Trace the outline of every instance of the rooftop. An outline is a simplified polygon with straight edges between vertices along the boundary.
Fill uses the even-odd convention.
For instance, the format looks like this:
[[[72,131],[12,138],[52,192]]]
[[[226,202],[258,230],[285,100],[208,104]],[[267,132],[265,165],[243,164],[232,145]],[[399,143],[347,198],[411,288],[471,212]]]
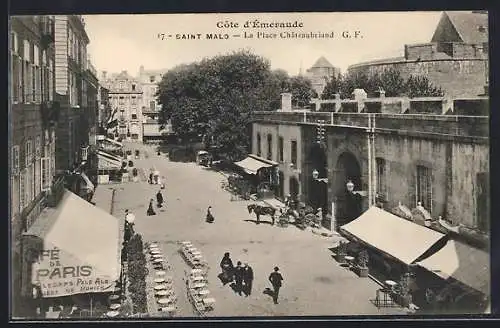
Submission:
[[[487,13],[480,12],[460,11],[448,11],[443,14],[447,16],[455,28],[464,43],[468,43],[472,44],[488,42],[488,17]]]

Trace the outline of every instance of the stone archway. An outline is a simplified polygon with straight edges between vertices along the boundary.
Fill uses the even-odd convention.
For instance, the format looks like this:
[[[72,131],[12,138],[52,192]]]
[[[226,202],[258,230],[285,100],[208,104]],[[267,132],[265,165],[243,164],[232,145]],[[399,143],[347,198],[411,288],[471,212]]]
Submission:
[[[328,185],[327,180],[318,180],[313,178],[313,171],[318,171],[318,179],[328,179],[327,154],[327,150],[324,144],[313,142],[311,145],[307,154],[307,158],[306,160],[308,164],[306,169],[307,183],[307,203],[316,209],[321,207],[324,211],[328,211]]]
[[[354,184],[354,190],[358,191],[362,189],[361,168],[359,163],[356,157],[350,151],[345,151],[338,157],[337,162],[335,168],[335,175],[333,183],[333,188],[335,195],[340,195],[345,193],[346,189],[346,184],[350,179]]]

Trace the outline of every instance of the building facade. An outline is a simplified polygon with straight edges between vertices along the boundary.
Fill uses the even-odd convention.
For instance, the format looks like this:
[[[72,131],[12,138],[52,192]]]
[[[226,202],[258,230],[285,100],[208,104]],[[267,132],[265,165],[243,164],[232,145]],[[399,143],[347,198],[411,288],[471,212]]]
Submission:
[[[101,82],[102,86],[109,90],[108,94],[108,98],[112,111],[116,111],[116,115],[118,120],[118,125],[115,133],[119,138],[139,142],[143,140],[142,126],[143,116],[142,118],[143,95],[141,85],[137,79],[129,75],[127,71],[107,77],[107,72],[103,72]]]
[[[23,278],[21,274],[22,254],[21,234],[33,224],[44,205],[45,197],[54,185],[56,132],[55,128],[59,113],[59,106],[55,103],[54,66],[54,19],[50,16],[17,16],[10,19],[9,56],[9,87],[10,93],[9,110],[9,151],[10,163],[9,167],[10,187],[9,206],[11,223],[13,304],[14,316],[18,313],[22,304],[19,292]]]
[[[380,73],[386,69],[395,68],[400,71],[403,77],[407,78],[411,75],[424,75],[435,85],[441,87],[446,95],[452,97],[473,97],[485,94],[485,88],[488,84],[489,67],[488,62],[488,14],[483,12],[444,12],[429,43],[421,44],[405,45],[403,57],[378,60],[352,65],[348,68],[348,72],[353,73],[362,72],[368,74]]]
[[[321,95],[328,81],[334,76],[338,76],[340,73],[340,69],[334,66],[324,57],[320,57],[311,68],[307,69],[305,77],[310,80],[313,88],[317,94],[320,99]]]
[[[85,155],[91,142],[95,143],[96,127],[97,98],[96,85],[97,78],[95,69],[89,65],[87,50],[89,39],[85,30],[85,24],[81,15],[57,15],[55,19],[55,62],[56,100],[61,104],[61,122],[58,126],[58,133],[56,150],[57,156],[56,164],[58,170],[63,171],[78,167],[85,159]]]
[[[280,163],[280,179],[283,183],[278,195],[295,194],[301,201],[320,207],[331,213],[334,204],[333,213],[339,224],[345,223],[345,203],[346,183],[352,180],[355,189],[362,197],[363,210],[379,202],[389,211],[401,204],[413,210],[420,204],[435,222],[442,219],[475,233],[489,235],[489,135],[488,116],[466,116],[442,114],[440,109],[438,114],[421,113],[411,114],[395,114],[384,112],[376,114],[340,112],[260,112],[254,114],[252,152],[260,156]]]

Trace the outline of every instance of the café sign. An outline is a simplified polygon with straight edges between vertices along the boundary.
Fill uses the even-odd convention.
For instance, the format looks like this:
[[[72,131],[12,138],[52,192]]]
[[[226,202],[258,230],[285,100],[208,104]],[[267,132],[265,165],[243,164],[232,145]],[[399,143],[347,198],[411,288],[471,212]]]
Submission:
[[[55,247],[50,249],[44,249],[40,254],[37,261],[33,264],[33,274],[32,281],[35,286],[39,286],[43,297],[55,297],[86,293],[96,293],[109,292],[113,290],[114,284],[113,278],[99,274],[99,271],[90,264],[86,263],[82,263],[79,260],[59,249]]]

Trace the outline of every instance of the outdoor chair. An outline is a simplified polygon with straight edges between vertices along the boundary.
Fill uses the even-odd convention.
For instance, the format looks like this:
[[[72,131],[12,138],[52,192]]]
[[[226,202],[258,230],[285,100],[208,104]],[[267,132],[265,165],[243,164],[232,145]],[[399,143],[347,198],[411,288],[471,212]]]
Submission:
[[[206,311],[207,310],[214,310],[216,301],[215,300],[214,298],[206,298],[202,300],[204,301],[203,302],[205,306]]]

